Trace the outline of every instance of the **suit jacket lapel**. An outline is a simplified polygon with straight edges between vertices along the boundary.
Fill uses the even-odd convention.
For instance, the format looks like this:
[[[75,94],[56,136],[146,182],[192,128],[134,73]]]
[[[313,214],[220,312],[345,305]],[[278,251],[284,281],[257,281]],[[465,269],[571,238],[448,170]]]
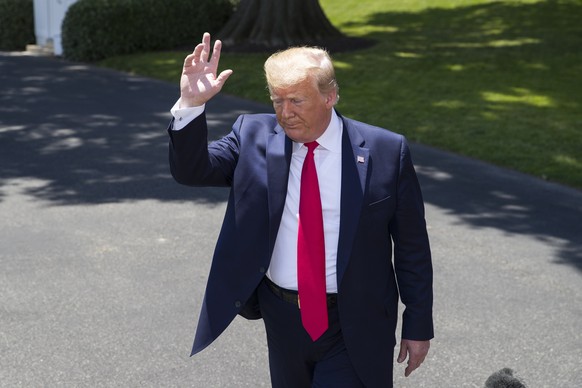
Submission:
[[[281,127],[278,124],[273,133],[268,134],[266,154],[267,163],[268,195],[269,219],[270,217],[269,230],[269,257],[271,256],[281,219],[286,198],[288,179],[292,150],[292,142],[285,134]]]
[[[340,116],[343,121],[342,150],[342,179],[340,211],[340,229],[337,259],[337,276],[338,286],[340,285],[348,263],[359,221],[365,189],[369,158],[369,149],[364,147],[364,139],[355,127],[347,120]],[[272,253],[281,219],[286,197],[289,172],[292,150],[292,142],[285,134],[281,127],[277,126],[272,134],[268,135],[266,152],[268,187],[268,201],[270,221],[269,230],[269,258]]]
[[[355,127],[347,120],[342,117],[344,128],[342,138],[342,179],[340,212],[340,228],[337,259],[337,276],[338,288],[340,288],[341,282],[349,261],[353,243],[359,222],[364,196],[369,159],[369,149],[364,147],[365,142],[364,139]]]

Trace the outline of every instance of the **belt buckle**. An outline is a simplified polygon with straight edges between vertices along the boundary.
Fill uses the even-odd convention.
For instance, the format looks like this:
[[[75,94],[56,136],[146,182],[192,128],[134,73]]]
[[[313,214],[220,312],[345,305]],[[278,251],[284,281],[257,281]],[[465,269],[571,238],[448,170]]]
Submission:
[[[299,293],[297,296],[297,305],[300,310],[301,306],[300,308],[300,302]]]

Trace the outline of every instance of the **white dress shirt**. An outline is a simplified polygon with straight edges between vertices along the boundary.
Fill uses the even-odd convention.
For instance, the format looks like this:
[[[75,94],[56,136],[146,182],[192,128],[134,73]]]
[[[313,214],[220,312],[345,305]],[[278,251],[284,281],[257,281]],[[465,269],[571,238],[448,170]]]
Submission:
[[[337,293],[337,250],[339,238],[340,219],[342,148],[342,141],[343,123],[333,109],[332,116],[329,126],[317,141],[319,145],[315,150],[314,158],[317,172],[322,205],[324,228],[326,271],[326,289],[328,293]],[[293,142],[293,147],[288,182],[288,186],[283,213],[267,276],[275,283],[281,287],[292,290],[297,290],[297,246],[299,201],[301,172],[307,149],[302,143]],[[204,106],[189,108],[179,108],[179,101],[172,107],[171,112],[175,119],[173,130],[180,130],[204,111]]]
[[[341,178],[342,122],[333,110],[329,126],[317,141],[319,145],[315,150],[314,158],[317,172],[322,205],[324,228],[326,267],[326,288],[328,293],[337,293],[336,264],[340,222]],[[301,172],[307,149],[303,144],[294,142],[288,181],[288,188],[282,218],[267,275],[272,281],[281,287],[292,290],[297,290],[297,243],[299,203]]]
[[[199,116],[203,113],[205,109],[205,104],[197,107],[179,108],[180,99],[178,99],[170,111],[174,118],[174,123],[172,129],[177,131],[183,129],[186,125]]]

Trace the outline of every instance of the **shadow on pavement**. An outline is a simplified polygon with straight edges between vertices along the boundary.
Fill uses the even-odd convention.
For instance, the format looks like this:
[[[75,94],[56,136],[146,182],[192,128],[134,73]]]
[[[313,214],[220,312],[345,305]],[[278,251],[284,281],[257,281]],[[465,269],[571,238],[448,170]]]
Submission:
[[[125,75],[80,64],[69,63],[54,59],[1,55],[0,60],[0,82],[2,89],[0,100],[0,178],[5,185],[12,179],[33,179],[37,182],[27,189],[27,194],[55,205],[89,204],[155,199],[164,201],[179,200],[222,201],[227,197],[224,189],[190,190],[175,184],[170,176],[167,161],[167,137],[165,130],[170,118],[169,109],[178,96],[177,87],[168,84]],[[229,128],[228,115],[223,122],[215,115],[210,115],[213,122]]]
[[[189,189],[174,183],[168,172],[166,127],[170,117],[168,110],[178,96],[177,86],[65,61],[6,54],[0,54],[0,184],[0,203],[4,198],[8,187],[17,180],[34,182],[26,188],[26,194],[55,206],[68,205],[88,205],[142,200],[222,202],[227,198],[227,190],[220,188]],[[556,262],[582,270],[582,193],[578,191],[423,146],[414,145],[413,153],[427,202],[458,216],[466,223],[476,228],[495,228],[510,234],[530,235],[559,247]],[[227,130],[238,114],[269,109],[263,105],[221,95],[208,106],[210,125]],[[215,138],[225,132],[213,132]]]
[[[514,171],[506,170],[478,161],[458,156],[420,145],[414,145],[414,158],[426,202],[441,208],[458,217],[466,224],[473,228],[495,228],[507,234],[531,236],[557,248],[556,256],[552,258],[556,264],[568,264],[582,272],[582,192],[577,190],[546,182]]]

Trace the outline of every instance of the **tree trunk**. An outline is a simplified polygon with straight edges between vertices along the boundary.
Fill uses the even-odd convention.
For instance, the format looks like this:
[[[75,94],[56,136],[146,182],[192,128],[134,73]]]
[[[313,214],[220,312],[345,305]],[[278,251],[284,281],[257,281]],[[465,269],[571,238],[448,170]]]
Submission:
[[[241,0],[237,10],[218,34],[218,38],[224,42],[226,48],[234,49],[247,47],[262,48],[282,48],[294,45],[307,44],[316,44],[343,37],[342,33],[331,24],[322,10],[318,0]]]

